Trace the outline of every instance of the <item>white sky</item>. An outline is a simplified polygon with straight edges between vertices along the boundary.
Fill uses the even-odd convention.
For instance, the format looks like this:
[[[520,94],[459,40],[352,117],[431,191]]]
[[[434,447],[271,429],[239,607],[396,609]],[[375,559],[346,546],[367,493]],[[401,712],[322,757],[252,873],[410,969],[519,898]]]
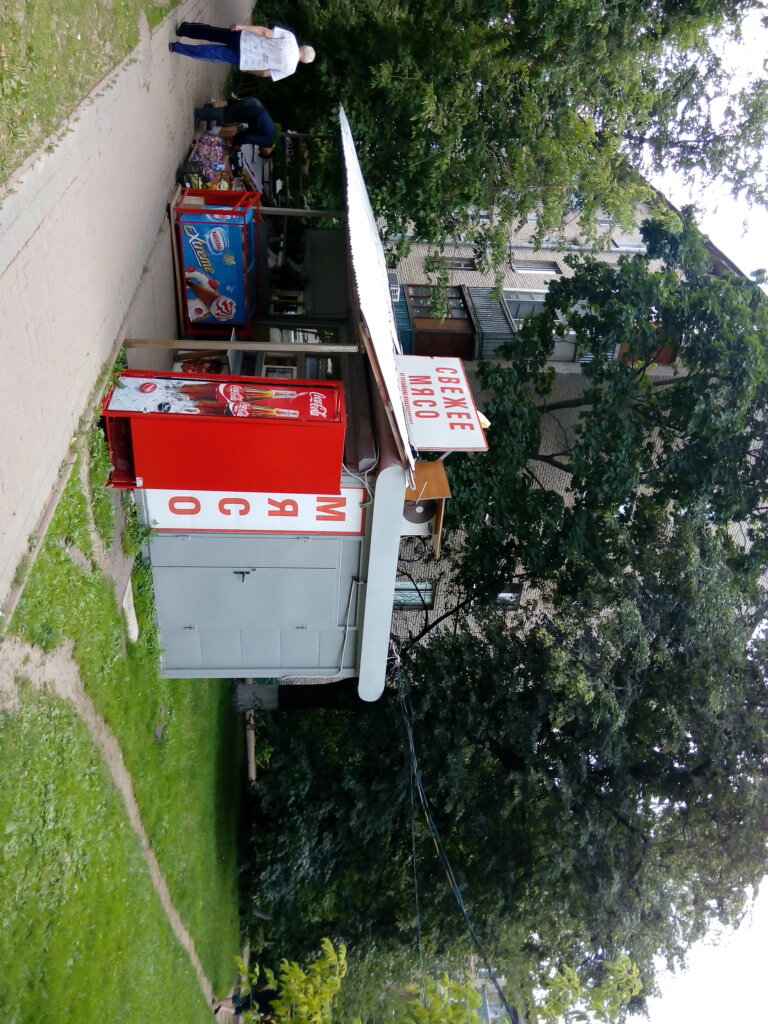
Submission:
[[[699,218],[700,227],[710,237],[711,241],[747,275],[760,268],[768,268],[768,209],[755,207],[751,209],[743,202],[738,203],[728,196],[718,197],[714,189],[709,189],[708,209]],[[702,198],[697,198],[698,205],[702,206]]]
[[[654,185],[678,207],[694,201],[699,209],[698,224],[711,241],[747,275],[758,269],[768,269],[768,210],[762,207],[750,207],[743,201],[734,200],[725,190],[713,185],[694,190],[682,185],[671,176],[652,179]]]
[[[723,937],[718,944],[701,944],[691,952],[688,971],[675,975],[665,975],[660,978],[661,998],[649,1000],[649,1024],[766,1024],[768,1018],[768,880],[764,880],[752,913],[745,920],[739,929]]]
[[[766,876],[753,911],[738,930],[697,946],[690,955],[688,971],[675,975],[662,975],[659,980],[662,996],[649,1002],[649,1024],[768,1024],[768,880]],[[709,186],[693,194],[668,177],[653,182],[678,207],[693,200],[703,211],[698,223],[717,247],[747,275],[759,268],[768,268],[768,211],[734,202],[724,190]],[[734,62],[759,73],[768,54],[768,32],[760,24],[760,15],[754,14],[744,33],[744,43],[734,52]]]
[[[681,185],[672,174],[652,180],[654,184],[678,207],[692,201],[700,208],[699,225],[717,247],[748,275],[758,268],[768,268],[768,210],[735,201],[724,188],[709,184],[693,190]],[[738,70],[738,82],[743,85],[756,76],[763,76],[768,67],[768,31],[762,25],[760,12],[754,12],[744,21],[743,38],[741,44],[729,44],[723,47],[724,55],[733,68]]]

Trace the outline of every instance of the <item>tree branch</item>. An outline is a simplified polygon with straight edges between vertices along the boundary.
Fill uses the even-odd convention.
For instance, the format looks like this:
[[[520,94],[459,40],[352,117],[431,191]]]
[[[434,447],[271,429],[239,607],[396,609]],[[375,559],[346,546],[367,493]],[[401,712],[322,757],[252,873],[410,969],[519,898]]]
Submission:
[[[569,466],[550,456],[538,454],[538,455],[532,457],[531,461],[540,461],[552,467],[573,476],[573,471]]]
[[[567,400],[563,400],[555,403],[536,406],[536,410],[541,414],[549,414],[563,409],[589,407],[593,404],[591,401],[586,401],[584,396]]]
[[[471,603],[474,597],[474,594],[469,594],[454,607],[443,613],[430,623],[429,623],[402,648],[402,653],[405,653],[418,643],[433,629],[443,621],[452,615],[457,614]]]

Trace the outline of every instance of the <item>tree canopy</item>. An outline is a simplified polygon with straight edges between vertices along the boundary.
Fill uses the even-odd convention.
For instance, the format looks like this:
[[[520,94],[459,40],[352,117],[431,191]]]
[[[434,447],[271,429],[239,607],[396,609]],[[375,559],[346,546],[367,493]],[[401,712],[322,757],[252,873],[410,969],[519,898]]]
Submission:
[[[477,239],[480,248],[492,250],[506,238],[502,224],[535,211],[542,233],[558,229],[565,211],[580,210],[589,224],[599,208],[627,221],[636,199],[648,191],[631,169],[700,172],[726,181],[734,191],[760,202],[766,201],[764,155],[768,114],[768,86],[764,79],[737,87],[712,39],[717,32],[737,37],[745,14],[760,7],[756,0],[701,0],[697,3],[577,0],[401,0],[384,6],[374,0],[302,0],[287,7],[279,0],[271,0],[254,11],[258,23],[270,19],[286,24],[318,49],[316,64],[292,76],[268,101],[281,120],[315,130],[334,127],[336,106],[343,103],[350,118],[374,204],[390,235],[408,231],[433,242],[461,232]],[[496,228],[477,213],[493,210]]]
[[[750,281],[713,272],[710,256],[689,214],[644,226],[648,252],[609,265],[588,257],[575,259],[573,275],[554,282],[542,313],[528,321],[500,361],[483,368],[491,426],[489,453],[449,459],[455,521],[463,525],[463,546],[456,554],[459,613],[403,653],[409,717],[433,814],[469,911],[531,1005],[533,989],[573,968],[585,993],[602,991],[613,965],[632,961],[643,987],[630,1009],[653,992],[656,957],[677,965],[714,922],[736,922],[765,871],[768,822],[768,645],[754,631],[764,614],[765,512],[766,300]],[[297,937],[308,927],[355,942],[411,943],[415,940],[414,863],[420,895],[419,929],[432,954],[459,949],[466,935],[427,828],[413,815],[400,703],[392,701],[365,714],[315,712],[271,719],[273,759],[257,793],[254,892],[270,909],[277,934]],[[558,451],[541,451],[541,424],[556,410],[547,358],[555,334],[572,336],[584,355],[582,390],[564,403],[575,418]],[[529,582],[534,595],[523,610],[511,615],[497,608],[493,595],[513,578]],[[655,375],[654,361],[662,346],[677,352],[676,366]],[[541,466],[558,472],[557,486],[542,486]]]
[[[513,578],[554,586],[561,595],[589,586],[602,593],[624,569],[627,555],[674,510],[703,505],[714,525],[739,524],[751,546],[743,559],[756,565],[765,562],[766,496],[768,492],[764,411],[768,397],[768,304],[762,292],[746,278],[712,271],[712,259],[689,209],[681,215],[644,224],[647,254],[621,258],[615,267],[588,256],[572,258],[574,274],[552,282],[542,313],[528,320],[512,342],[496,352],[505,360],[479,364],[479,377],[489,393],[485,406],[491,424],[489,452],[447,462],[454,499],[449,505],[451,524],[464,527],[460,575],[465,584],[495,595]],[[586,361],[581,368],[582,391],[563,401],[551,396],[554,377],[547,360],[557,336],[572,338]],[[571,426],[558,432],[555,451],[542,449],[542,427],[563,412],[572,414]],[[653,370],[661,349],[676,353],[676,365],[663,375]],[[540,485],[544,469],[560,473],[559,487]]]
[[[765,651],[757,646],[749,656],[752,596],[740,568],[732,568],[732,541],[713,532],[706,515],[688,513],[644,539],[633,554],[631,570],[614,579],[611,603],[589,591],[510,624],[492,613],[478,614],[473,629],[436,636],[415,659],[414,710],[420,720],[421,743],[432,743],[460,777],[434,769],[431,800],[439,807],[462,807],[456,859],[465,866],[468,892],[488,894],[482,916],[492,916],[494,902],[506,898],[531,928],[530,947],[539,962],[564,956],[571,964],[598,964],[603,956],[627,953],[641,970],[647,993],[652,987],[654,954],[678,961],[714,920],[735,921],[744,906],[746,888],[759,882],[766,869],[765,837],[768,818]],[[473,819],[484,839],[482,864],[472,853]],[[453,811],[445,825],[454,836],[458,827]],[[460,766],[443,752],[461,750]]]
[[[630,1006],[653,992],[656,957],[680,965],[691,943],[704,936],[713,922],[735,923],[766,870],[765,834],[768,827],[767,654],[764,643],[751,644],[750,598],[728,537],[713,531],[705,514],[690,512],[640,546],[610,605],[597,606],[592,595],[511,622],[493,610],[476,609],[471,627],[437,634],[412,653],[406,672],[413,733],[431,809],[470,914],[496,959],[517,981],[512,1001],[524,1002],[555,968],[571,965],[588,989],[604,981],[607,965],[624,956],[636,964],[643,989]],[[418,927],[428,951],[467,950],[466,929],[434,850],[432,835],[412,810],[398,705],[393,701],[363,719],[351,712],[304,712],[272,720],[273,759],[259,788],[254,863],[257,896],[282,944],[325,929],[356,943],[415,944],[417,931],[413,854],[419,893]]]

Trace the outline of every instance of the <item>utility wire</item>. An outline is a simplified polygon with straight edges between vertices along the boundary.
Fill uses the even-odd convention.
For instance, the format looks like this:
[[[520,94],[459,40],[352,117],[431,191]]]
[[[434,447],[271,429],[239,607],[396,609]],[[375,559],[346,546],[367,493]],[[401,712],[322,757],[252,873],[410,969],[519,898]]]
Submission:
[[[414,889],[417,930],[417,943],[419,956],[422,1002],[426,1004],[426,993],[424,985],[424,963],[422,943],[419,897],[416,850],[414,787],[414,776],[413,765],[409,762],[411,817],[411,831]]]
[[[511,1024],[521,1024],[517,1010],[509,1004],[492,967],[489,956],[468,914],[461,891],[444,847],[438,829],[431,812],[427,795],[423,785],[419,762],[415,747],[412,726],[412,713],[409,709],[402,677],[402,667],[399,653],[393,644],[393,672],[397,684],[398,698],[407,736],[411,769],[412,789],[416,788],[428,828],[435,844],[439,860],[445,870],[449,885],[453,893],[474,945],[488,972],[489,977],[509,1017]],[[415,847],[415,838],[412,815],[412,826],[414,869],[414,878],[416,878]],[[419,925],[419,945],[421,941],[420,930],[420,923],[417,905],[417,921]],[[419,950],[421,956],[421,944]]]

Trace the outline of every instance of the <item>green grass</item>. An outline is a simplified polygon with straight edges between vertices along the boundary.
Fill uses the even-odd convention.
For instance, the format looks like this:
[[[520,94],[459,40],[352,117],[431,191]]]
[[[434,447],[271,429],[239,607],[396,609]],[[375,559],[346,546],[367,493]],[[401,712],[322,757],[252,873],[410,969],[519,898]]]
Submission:
[[[195,942],[204,967],[218,993],[230,987],[239,940],[236,882],[237,868],[236,834],[242,742],[238,721],[230,709],[230,684],[216,680],[162,680],[158,671],[156,631],[154,627],[151,578],[147,566],[138,566],[133,587],[142,631],[137,645],[125,644],[122,618],[110,583],[97,568],[74,561],[64,545],[83,544],[87,507],[74,469],[39,552],[11,624],[12,631],[49,652],[70,637],[84,686],[116,735],[132,778],[143,821],[176,905]]]
[[[68,703],[25,687],[19,711],[0,715],[0,762],[3,768],[0,796],[2,855],[0,859],[0,961],[3,975],[0,990],[0,1017],[5,1024],[52,1022],[87,1024],[150,1021],[210,1022],[210,1013],[187,957],[173,935],[153,889],[136,838],[127,821],[121,801],[86,730]]]
[[[151,27],[157,25],[175,5],[127,0],[116,2],[101,0],[47,0],[43,4],[27,0],[4,0],[0,17],[0,181],[4,181],[61,123],[100,80],[124,59],[137,44],[139,16],[143,10]]]
[[[109,548],[112,544],[115,521],[115,508],[110,498],[110,492],[106,485],[110,468],[110,455],[104,433],[98,426],[93,426],[88,433],[89,459],[89,478],[93,515],[96,528],[105,547]]]
[[[77,549],[90,558],[94,555],[88,528],[87,507],[87,497],[82,493],[77,479],[79,470],[80,460],[78,455],[73,468],[71,478],[61,497],[56,514],[57,529],[55,533],[55,541],[64,547]]]

